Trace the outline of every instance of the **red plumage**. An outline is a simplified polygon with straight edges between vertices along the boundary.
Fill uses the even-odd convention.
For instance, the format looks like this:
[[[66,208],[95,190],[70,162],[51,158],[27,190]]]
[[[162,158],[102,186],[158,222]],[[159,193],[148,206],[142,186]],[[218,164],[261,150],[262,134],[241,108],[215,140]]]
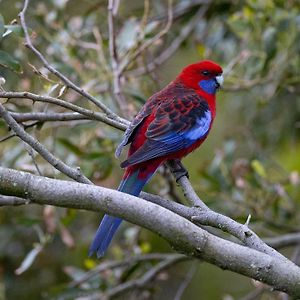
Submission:
[[[126,168],[119,190],[133,195],[138,196],[143,187],[163,162],[173,159],[180,159],[201,145],[206,138],[211,128],[216,114],[215,93],[222,82],[222,67],[211,61],[203,61],[198,63],[190,65],[183,69],[176,79],[159,92],[150,97],[131,123],[125,133],[123,140],[116,150],[116,156],[119,156],[124,146],[131,143],[126,161],[122,162],[121,167]],[[102,221],[90,249],[90,253],[97,252],[97,256],[102,256],[109,245],[114,234],[121,222],[121,219],[106,215]]]
[[[202,62],[190,65],[184,68],[177,78],[163,89],[148,99],[148,100],[131,124],[127,134],[130,135],[128,140],[131,144],[128,153],[129,158],[139,149],[142,147],[147,140],[147,131],[149,131],[149,126],[154,123],[157,118],[158,110],[164,108],[164,113],[169,116],[172,112],[178,112],[178,118],[189,114],[192,108],[196,107],[200,104],[199,99],[206,101],[212,114],[212,119],[210,125],[211,128],[216,112],[215,94],[208,94],[197,84],[202,80],[215,77],[222,74],[222,67],[211,61],[202,61]],[[188,154],[201,145],[208,135],[205,135],[204,137],[196,141],[191,145],[181,150],[146,161],[135,165],[129,166],[121,164],[122,167],[127,167],[125,177],[130,175],[131,171],[142,168],[146,170],[140,174],[146,176],[148,172],[152,172],[164,161],[172,159],[180,159]],[[168,118],[166,118],[158,121],[160,127],[165,126]],[[202,71],[208,71],[209,75],[204,75]],[[189,123],[184,123],[185,127],[188,127]],[[179,121],[175,117],[174,122]],[[181,130],[187,129],[182,126]],[[183,99],[187,100],[183,103]],[[196,94],[200,97],[195,97]]]

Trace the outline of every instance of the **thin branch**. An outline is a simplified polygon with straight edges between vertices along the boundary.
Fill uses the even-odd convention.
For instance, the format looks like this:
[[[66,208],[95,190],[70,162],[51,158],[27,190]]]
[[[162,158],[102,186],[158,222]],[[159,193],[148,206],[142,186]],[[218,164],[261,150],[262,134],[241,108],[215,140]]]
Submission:
[[[191,33],[195,28],[207,10],[208,9],[208,5],[211,1],[207,1],[207,5],[201,7],[185,26],[181,29],[178,35],[165,50],[164,50],[145,67],[144,66],[136,69],[127,71],[126,75],[127,74],[134,77],[143,75],[147,72],[152,72],[156,67],[160,66],[172,56],[178,49],[183,42],[189,37]]]
[[[42,96],[38,95],[28,92],[0,92],[0,98],[8,99],[17,98],[32,99],[30,100],[36,101],[54,104],[71,110],[75,112],[79,113],[92,119],[97,120],[112,126],[113,127],[119,129],[124,130],[128,127],[126,125],[130,123],[126,120],[121,118],[118,121],[102,113],[92,111],[81,107],[61,99],[56,98],[48,96]]]
[[[24,143],[29,156],[31,157],[33,164],[34,165],[38,175],[42,176],[43,175],[36,161],[35,156],[33,149],[34,148],[31,148],[29,144]]]
[[[26,25],[25,15],[29,4],[29,0],[24,0],[24,5],[22,10],[19,14],[21,25],[24,32],[26,44],[24,45],[28,48],[40,59],[45,67],[52,73],[63,81],[66,86],[72,89],[95,104],[98,107],[108,116],[112,119],[116,120],[116,121],[120,120],[119,116],[112,111],[107,107],[100,101],[91,95],[75,84],[69,79],[52,66],[46,59],[41,52],[39,52],[35,46],[33,46],[28,30],[27,23]]]
[[[18,122],[20,123],[29,121],[33,121],[33,120],[41,122],[56,121],[64,121],[83,120],[96,120],[92,118],[87,116],[76,113],[69,113],[43,112],[37,112],[23,113],[11,112],[10,110],[10,115]]]
[[[37,176],[27,173],[0,167],[0,193],[29,199],[36,204],[47,204],[56,206],[99,211],[124,219],[148,229],[160,235],[170,243],[175,249],[192,257],[199,258],[218,266],[263,282],[278,290],[286,292],[293,296],[300,296],[300,268],[290,261],[266,254],[217,237],[198,227],[189,221],[158,205],[124,193],[92,185],[88,185],[75,182],[59,180]]]
[[[257,288],[245,296],[239,299],[240,300],[254,300],[258,299],[259,296],[261,296],[267,291],[265,287],[263,286],[258,288]]]
[[[223,87],[222,86],[222,90],[231,92],[235,91],[248,90],[256,86],[264,85],[269,82],[273,79],[273,71],[265,77],[261,78],[261,77],[253,79],[247,80],[237,80],[236,78],[232,78],[234,82],[238,81],[240,83],[233,85],[235,84],[232,84],[228,81],[227,85]]]
[[[290,246],[300,245],[300,232],[296,232],[298,233],[292,233],[279,236],[278,237],[266,238],[264,240],[267,244],[274,248],[278,249]]]
[[[167,258],[156,265],[139,278],[135,279],[133,279],[108,290],[105,294],[106,297],[110,298],[119,296],[133,289],[141,289],[145,288],[146,285],[153,280],[155,280],[155,278],[159,273],[168,268],[180,262],[190,259],[190,258],[185,256],[179,255],[174,255],[173,257]]]
[[[3,206],[18,206],[28,204],[30,203],[30,200],[28,200],[21,198],[12,196],[8,196],[0,195],[0,207]]]
[[[174,298],[174,300],[181,300],[183,294],[187,287],[190,283],[192,280],[195,273],[197,269],[197,265],[195,264],[193,264],[182,282],[181,283],[178,289]]]
[[[121,90],[121,80],[122,72],[119,68],[119,62],[118,53],[116,45],[116,35],[115,31],[114,18],[117,14],[119,5],[119,1],[113,0],[109,0],[108,5],[108,22],[109,44],[109,50],[111,62],[113,77],[113,92],[116,98],[117,102],[120,107],[121,111],[128,117],[128,107],[124,96]]]
[[[110,270],[117,268],[125,267],[136,263],[141,262],[157,260],[162,260],[176,256],[178,256],[178,254],[171,254],[155,253],[151,253],[149,254],[139,255],[127,258],[125,258],[120,261],[106,261],[100,264],[93,269],[85,273],[83,276],[76,280],[72,281],[69,285],[70,288],[78,286],[87,281],[93,277],[104,271],[109,269]]]
[[[109,73],[109,70],[108,63],[105,56],[103,48],[103,41],[102,36],[100,30],[96,27],[94,27],[93,30],[93,34],[95,38],[96,42],[96,48],[100,64],[102,65],[106,73]]]
[[[172,0],[168,0],[168,17],[167,22],[164,28],[157,34],[152,38],[146,41],[131,55],[122,61],[120,65],[119,71],[120,73],[124,72],[131,63],[136,60],[137,57],[141,55],[144,51],[154,44],[159,40],[166,34],[167,34],[172,25],[173,15],[172,4]]]
[[[298,244],[299,245],[295,248],[291,258],[291,262],[292,261],[297,265],[299,265],[300,255],[300,245]]]
[[[22,124],[24,130],[26,131],[26,130],[35,126],[39,124],[39,121],[35,121],[37,122],[33,122],[29,124]],[[0,142],[3,142],[8,140],[16,136],[17,135],[13,132],[14,133],[11,133],[4,137],[0,139]]]
[[[195,6],[198,6],[207,4],[211,3],[211,0],[190,0],[186,1],[180,2],[178,4],[174,6],[173,11],[173,20],[178,19],[187,13],[188,13],[191,11],[195,10]],[[167,15],[166,13],[162,13],[162,14],[154,16],[152,20],[155,20],[160,21],[166,19]]]

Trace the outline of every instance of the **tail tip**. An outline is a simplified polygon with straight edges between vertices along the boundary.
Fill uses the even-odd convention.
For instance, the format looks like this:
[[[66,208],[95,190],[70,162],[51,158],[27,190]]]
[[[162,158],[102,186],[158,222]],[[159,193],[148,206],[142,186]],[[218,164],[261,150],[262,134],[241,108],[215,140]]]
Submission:
[[[105,254],[105,250],[101,249],[97,248],[99,249],[90,248],[88,253],[88,257],[92,257],[96,252],[96,255],[98,259],[102,258]]]

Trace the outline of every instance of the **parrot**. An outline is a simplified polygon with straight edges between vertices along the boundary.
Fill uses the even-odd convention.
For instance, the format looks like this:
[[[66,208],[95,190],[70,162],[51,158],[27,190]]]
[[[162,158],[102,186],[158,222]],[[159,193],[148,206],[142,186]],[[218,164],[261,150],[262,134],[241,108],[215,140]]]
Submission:
[[[223,70],[216,62],[205,60],[186,66],[173,81],[149,98],[132,121],[125,132],[123,139],[116,150],[116,157],[120,156],[123,148],[130,143],[127,159],[119,165],[126,170],[117,190],[138,197],[144,186],[154,174],[160,165],[166,162],[175,160],[180,163],[182,175],[186,175],[186,171],[181,164],[181,159],[200,146],[207,137],[216,115],[216,92],[223,83]],[[96,253],[98,258],[103,257],[123,219],[113,216],[105,215],[102,220],[89,250],[89,255]]]

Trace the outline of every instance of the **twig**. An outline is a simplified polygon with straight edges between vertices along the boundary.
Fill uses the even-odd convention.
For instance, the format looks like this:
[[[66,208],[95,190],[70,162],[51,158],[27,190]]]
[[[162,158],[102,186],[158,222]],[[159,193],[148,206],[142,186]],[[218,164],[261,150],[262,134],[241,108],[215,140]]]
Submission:
[[[0,102],[0,116],[5,120],[7,124],[15,133],[20,139],[29,145],[43,157],[47,161],[55,168],[63,173],[69,177],[79,182],[84,183],[91,184],[91,181],[82,174],[79,168],[74,169],[70,167],[63,162],[52,154],[51,152],[47,150],[45,146],[43,145],[24,130],[14,119],[6,110]]]
[[[298,233],[293,233],[282,235],[277,237],[267,238],[264,239],[265,242],[272,247],[277,249],[287,247],[289,246],[300,245],[300,232],[296,232]]]
[[[30,200],[25,199],[17,197],[12,196],[8,196],[0,195],[0,206],[16,206],[28,204],[30,203]]]
[[[117,102],[120,107],[121,111],[128,117],[128,106],[126,105],[126,101],[124,96],[121,91],[121,81],[122,71],[119,67],[119,61],[117,49],[116,44],[115,32],[114,23],[114,18],[116,15],[118,10],[119,2],[115,0],[109,0],[108,5],[108,21],[109,43],[109,49],[112,69],[113,77],[113,92],[116,98]]]
[[[250,293],[243,297],[238,300],[254,300],[259,299],[257,298],[267,291],[265,287],[263,286],[264,287],[257,288],[253,291],[250,292]]]
[[[144,40],[145,36],[145,30],[147,23],[149,15],[150,7],[150,5],[149,0],[144,0],[144,10],[142,18],[140,24],[139,32],[140,40]]]
[[[208,5],[211,1],[207,1],[207,5],[200,8],[187,24],[183,27],[178,35],[164,51],[159,55],[145,67],[141,67],[133,70],[128,70],[126,73],[127,75],[135,77],[136,76],[140,76],[148,72],[152,72],[156,67],[160,66],[172,56],[177,50],[183,42],[187,39],[207,10],[208,9]]]
[[[35,122],[28,124],[23,124],[23,128],[26,132],[26,130],[35,126],[39,124],[39,121],[36,122]],[[17,135],[13,132],[14,133],[9,134],[6,136],[0,139],[0,142],[2,142],[6,141],[11,138],[16,136]]]
[[[166,24],[164,28],[157,34],[152,38],[146,41],[131,55],[123,60],[120,65],[119,71],[120,73],[124,72],[131,63],[142,53],[147,49],[154,44],[159,40],[166,34],[167,34],[170,28],[171,28],[173,17],[172,4],[172,0],[168,0],[168,19]]]
[[[173,20],[177,19],[190,12],[191,11],[195,10],[195,6],[203,5],[211,3],[211,0],[193,0],[189,1],[190,0],[186,1],[180,2],[178,4],[174,6],[173,11]],[[167,15],[166,13],[162,13],[162,14],[154,16],[152,20],[155,20],[160,21],[166,19]]]
[[[238,79],[239,83],[235,85],[233,84],[227,84],[226,86],[222,87],[222,90],[227,91],[234,92],[232,91],[248,90],[255,86],[263,85],[269,82],[273,79],[273,71],[265,77],[261,78],[257,78],[249,80],[239,80]],[[234,79],[235,83],[237,81],[235,77]]]
[[[292,255],[291,260],[297,265],[299,265],[300,253],[300,245],[298,245],[295,249]]]
[[[109,70],[108,64],[106,58],[104,54],[103,47],[103,41],[101,33],[97,27],[94,27],[93,30],[93,34],[95,38],[97,45],[96,49],[97,51],[100,64],[104,67],[103,68],[108,74]]]
[[[25,147],[28,153],[31,158],[34,165],[38,174],[38,175],[42,176],[42,173],[36,161],[33,149],[27,144],[25,142]]]
[[[77,113],[66,113],[46,112],[38,112],[22,113],[12,112],[10,111],[11,116],[18,122],[22,122],[33,121],[33,120],[41,122],[56,121],[64,121],[83,120],[94,120],[96,119]]]
[[[144,275],[137,279],[133,279],[108,290],[105,294],[108,298],[116,297],[121,295],[129,291],[130,290],[137,288],[138,289],[142,289],[152,280],[154,280],[157,275],[164,270],[180,262],[190,259],[189,257],[180,255],[174,255],[174,256],[166,259],[159,263],[144,274]]]
[[[10,133],[12,134],[9,134],[0,139],[0,143],[8,140],[16,136],[16,134],[14,133]]]
[[[21,98],[30,99],[36,101],[49,103],[57,105],[69,109],[73,111],[89,117],[92,119],[97,120],[112,126],[119,129],[124,130],[127,128],[128,121],[124,119],[120,118],[116,120],[102,113],[92,111],[81,107],[61,99],[56,98],[48,96],[42,96],[38,95],[28,92],[0,92],[0,98],[8,99],[17,98]]]
[[[175,257],[174,254],[150,253],[152,254],[147,254],[135,256],[128,258],[123,259],[120,261],[107,261],[100,264],[93,269],[87,272],[80,278],[71,282],[69,285],[70,288],[78,286],[87,281],[93,277],[106,270],[111,269],[119,268],[134,264],[140,262],[150,261],[157,260],[162,260]],[[179,257],[176,253],[175,256]]]
[[[52,73],[63,81],[66,86],[72,89],[95,104],[98,107],[108,116],[112,119],[119,120],[119,116],[112,111],[107,107],[100,101],[91,95],[75,84],[69,79],[52,66],[46,59],[41,52],[38,51],[36,47],[33,46],[28,30],[27,23],[26,25],[25,15],[29,4],[29,0],[24,0],[24,5],[22,10],[19,14],[21,25],[24,32],[26,44],[24,45],[28,48],[40,59],[45,67]]]
[[[195,264],[193,264],[182,282],[181,283],[178,289],[174,298],[174,300],[181,300],[183,294],[187,287],[190,283],[193,278],[194,275],[197,269],[197,265]]]

